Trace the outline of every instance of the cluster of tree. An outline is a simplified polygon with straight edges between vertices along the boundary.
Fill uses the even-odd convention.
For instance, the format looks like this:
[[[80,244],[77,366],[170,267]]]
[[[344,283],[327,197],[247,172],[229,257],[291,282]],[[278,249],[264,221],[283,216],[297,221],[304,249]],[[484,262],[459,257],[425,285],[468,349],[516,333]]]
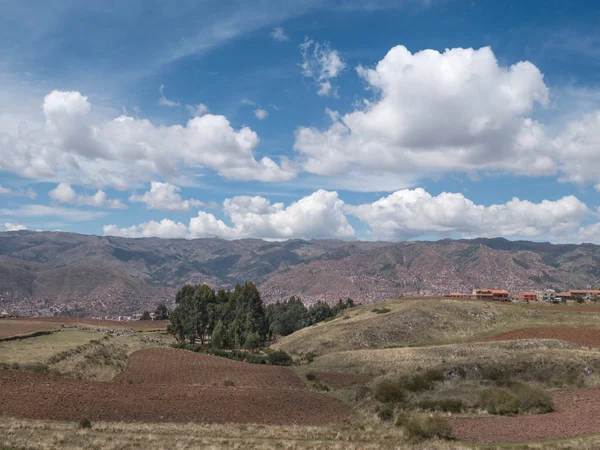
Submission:
[[[157,307],[154,312],[154,316],[153,318],[149,311],[144,311],[141,316],[140,320],[144,321],[147,320],[168,320],[170,316],[170,313],[165,303],[160,303]]]
[[[238,285],[232,290],[215,290],[206,285],[187,285],[181,288],[176,295],[176,306],[170,314],[170,323],[167,330],[182,344],[208,344],[215,349],[253,349],[261,347],[275,336],[285,336],[305,327],[334,317],[342,311],[355,305],[351,299],[340,301],[332,307],[324,302],[318,302],[308,308],[297,298],[293,297],[286,301],[264,306],[259,292],[254,283],[248,282],[242,285]]]
[[[232,291],[222,289],[216,292],[207,285],[187,285],[180,289],[176,296],[176,306],[171,313],[168,331],[174,335],[179,342],[186,343],[193,345],[197,342],[204,344],[209,342],[213,348],[258,348],[264,345],[269,331],[269,324],[258,289],[252,282],[236,286]]]
[[[353,300],[349,298],[345,301],[340,300],[332,307],[327,303],[320,301],[312,305],[308,309],[297,297],[291,297],[288,301],[275,303],[267,306],[267,315],[269,322],[269,337],[278,335],[285,336],[305,327],[333,318],[342,311],[346,309],[355,306]]]

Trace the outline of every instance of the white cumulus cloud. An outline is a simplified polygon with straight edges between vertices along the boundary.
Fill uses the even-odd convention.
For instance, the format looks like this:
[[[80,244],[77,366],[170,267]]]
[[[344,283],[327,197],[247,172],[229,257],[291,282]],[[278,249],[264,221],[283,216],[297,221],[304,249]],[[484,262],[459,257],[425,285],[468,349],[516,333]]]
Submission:
[[[153,221],[146,222],[139,225],[132,226],[127,228],[119,228],[115,225],[107,225],[103,227],[104,234],[108,236],[116,236],[134,238],[148,237],[173,238],[189,238],[187,226],[180,222],[175,222],[169,219],[164,219],[159,222]]]
[[[69,184],[65,183],[60,183],[53,189],[48,192],[48,196],[52,199],[58,202],[83,206],[106,207],[116,209],[125,209],[128,207],[118,199],[109,199],[104,191],[99,190],[93,195],[77,194]]]
[[[331,81],[339,76],[346,67],[346,65],[341,59],[337,51],[331,49],[329,43],[320,43],[307,39],[300,45],[300,50],[302,58],[301,68],[304,76],[313,80],[319,88],[317,92],[319,96],[337,96],[337,88],[333,86]]]
[[[472,49],[454,48],[441,53],[434,50],[424,50],[413,54],[401,45],[391,49],[374,68],[357,67],[357,72],[366,81],[368,89],[377,96],[374,100],[364,100],[361,107],[343,116],[334,111],[327,111],[334,123],[326,130],[302,127],[297,130],[294,147],[305,170],[318,175],[352,177],[373,176],[385,179],[395,176],[400,184],[406,184],[406,177],[433,175],[449,171],[473,172],[481,170],[507,171],[523,175],[548,175],[556,172],[555,154],[542,125],[528,117],[536,105],[548,104],[548,91],[540,71],[530,62],[523,61],[508,67],[500,66],[490,48]],[[376,183],[371,189],[378,190]]]
[[[128,199],[132,202],[136,202],[145,203],[148,209],[172,211],[187,211],[194,207],[205,206],[203,202],[193,199],[183,200],[179,194],[180,188],[174,185],[167,183],[152,181],[150,190],[141,195],[133,195]]]
[[[387,240],[412,239],[421,236],[459,236],[464,238],[481,237],[520,237],[533,238],[546,235],[557,236],[565,236],[575,231],[582,220],[590,214],[588,207],[574,196],[566,196],[555,201],[544,200],[539,203],[514,198],[506,203],[487,206],[479,205],[459,193],[443,193],[433,196],[421,188],[411,190],[401,190],[393,193],[372,203],[346,207],[346,212],[357,217],[371,228],[372,234],[375,238]]]
[[[122,116],[95,124],[90,114],[91,107],[86,97],[77,92],[54,91],[46,96],[43,107],[46,123],[42,129],[30,129],[25,125],[20,127],[18,136],[0,134],[0,170],[8,170],[29,178],[100,186],[109,185],[119,189],[125,189],[135,182],[150,181],[157,174],[168,179],[175,179],[181,175],[181,169],[210,169],[224,177],[238,180],[283,181],[294,179],[296,172],[284,157],[280,165],[268,157],[255,159],[255,151],[259,141],[258,135],[247,126],[235,131],[225,116],[208,114],[190,119],[185,125],[157,126],[148,120]]]
[[[203,210],[190,220],[189,227],[166,219],[160,222],[150,222],[127,228],[119,228],[114,225],[104,226],[104,234],[132,237],[146,237],[151,236],[168,237],[175,233],[179,237],[195,238],[200,237],[219,237],[227,239],[254,237],[269,239],[308,238],[353,238],[355,234],[344,213],[344,202],[339,198],[337,193],[320,190],[287,206],[282,203],[271,203],[268,199],[258,196],[238,196],[224,201],[223,208],[230,225]]]
[[[26,228],[24,225],[8,223],[9,222],[5,223],[4,224],[4,230],[9,232],[14,231],[20,231],[27,230],[27,226]]]

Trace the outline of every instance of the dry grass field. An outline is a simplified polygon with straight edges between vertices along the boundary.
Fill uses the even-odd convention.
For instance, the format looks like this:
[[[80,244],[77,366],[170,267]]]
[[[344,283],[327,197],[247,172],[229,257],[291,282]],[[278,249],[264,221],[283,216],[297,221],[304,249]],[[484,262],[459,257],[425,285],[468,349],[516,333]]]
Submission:
[[[532,307],[521,304],[504,304],[488,302],[441,299],[433,300],[398,299],[377,304],[359,306],[331,321],[317,324],[280,339],[273,347],[297,355],[312,353],[319,355],[343,351],[398,347],[437,345],[472,341],[523,328],[556,327],[597,328],[600,323],[600,311],[584,306],[580,308],[559,305]]]

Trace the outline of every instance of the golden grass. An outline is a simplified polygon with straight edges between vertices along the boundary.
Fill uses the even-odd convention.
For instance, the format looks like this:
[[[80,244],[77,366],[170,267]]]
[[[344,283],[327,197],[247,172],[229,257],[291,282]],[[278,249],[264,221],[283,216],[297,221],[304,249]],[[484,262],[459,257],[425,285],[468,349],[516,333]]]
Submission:
[[[41,363],[45,362],[47,358],[53,355],[76,347],[98,337],[97,333],[88,332],[75,329],[68,329],[53,332],[52,334],[11,341],[0,342],[0,363],[16,363],[20,364],[37,363]]]
[[[362,305],[331,321],[322,323],[304,329],[283,338],[274,344],[273,348],[283,350],[295,355],[305,354],[311,352],[321,355],[335,352],[399,346],[423,346],[465,342],[523,328],[544,327],[597,327],[600,322],[600,312],[584,312],[584,308],[568,310],[560,306],[533,308],[518,304],[500,304],[488,302],[455,300],[389,300],[376,305]],[[373,312],[374,307],[391,309],[389,313],[381,314]]]
[[[144,448],[149,450],[170,448],[179,449],[267,449],[310,450],[314,449],[351,450],[405,449],[410,450],[464,450],[475,449],[498,450],[508,449],[521,450],[568,450],[572,449],[593,450],[600,448],[600,435],[595,435],[564,440],[523,444],[476,445],[450,441],[433,440],[418,442],[408,440],[400,428],[389,425],[371,425],[360,428],[351,425],[335,427],[330,426],[316,427],[289,426],[232,425],[94,423],[90,430],[81,430],[76,423],[0,418],[0,446],[3,450],[14,449],[35,449],[46,450],[61,449],[124,450]]]
[[[298,372],[318,371],[348,372],[375,376],[404,373],[412,373],[434,368],[472,366],[476,364],[482,367],[494,367],[512,369],[528,367],[543,367],[551,365],[556,376],[575,367],[600,367],[600,349],[583,349],[574,344],[561,341],[547,340],[525,340],[523,341],[502,341],[422,347],[414,347],[348,351],[328,354],[318,357],[309,365],[298,367]],[[586,378],[586,383],[590,385],[600,383],[600,378],[594,373]]]

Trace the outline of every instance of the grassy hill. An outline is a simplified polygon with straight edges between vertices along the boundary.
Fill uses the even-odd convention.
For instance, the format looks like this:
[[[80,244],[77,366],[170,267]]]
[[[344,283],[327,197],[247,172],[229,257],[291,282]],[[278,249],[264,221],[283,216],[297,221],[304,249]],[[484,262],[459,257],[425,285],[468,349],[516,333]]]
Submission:
[[[447,300],[409,300],[399,299],[380,303],[376,305],[365,305],[354,308],[345,314],[331,321],[318,324],[298,331],[279,340],[273,347],[295,355],[305,354],[310,352],[320,355],[342,351],[398,347],[438,345],[464,342],[522,328],[557,326],[574,327],[595,327],[600,321],[600,312],[594,312],[584,306],[574,310],[561,306],[534,308],[519,304],[502,304],[477,301]]]

